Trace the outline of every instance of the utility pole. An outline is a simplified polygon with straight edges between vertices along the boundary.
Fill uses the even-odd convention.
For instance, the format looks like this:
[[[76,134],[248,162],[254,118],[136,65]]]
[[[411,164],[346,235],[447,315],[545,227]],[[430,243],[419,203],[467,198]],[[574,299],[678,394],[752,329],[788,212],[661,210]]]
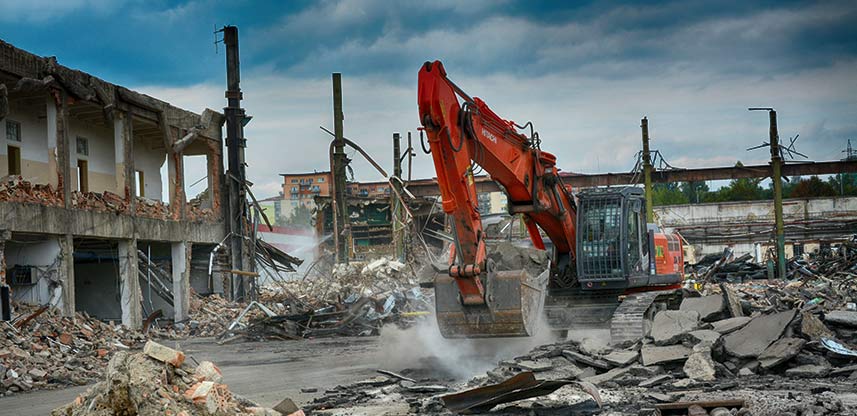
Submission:
[[[238,29],[234,26],[224,26],[221,30],[226,48],[227,72],[227,90],[225,94],[228,102],[224,112],[226,118],[227,172],[228,211],[227,216],[230,254],[233,269],[251,273],[256,269],[251,248],[246,239],[247,233],[248,215],[246,201],[246,175],[244,150],[246,146],[243,129],[250,119],[241,106],[243,95],[240,89],[240,70],[238,36]],[[230,280],[231,299],[236,300],[255,293],[255,278],[232,274]]]
[[[773,188],[774,188],[775,231],[777,250],[777,271],[779,279],[785,279],[786,275],[785,256],[785,245],[783,215],[782,202],[782,187],[781,170],[783,161],[780,152],[777,123],[776,111],[772,108],[749,108],[750,111],[769,111],[769,142],[771,158]]]
[[[344,150],[345,143],[343,129],[343,115],[341,73],[332,73],[333,88],[334,122],[334,150],[331,168],[334,188],[333,199],[334,233],[335,257],[337,263],[349,263],[349,237],[350,233],[348,207],[346,197],[346,168],[349,161]]]
[[[652,170],[651,155],[650,153],[648,124],[647,117],[643,117],[641,121],[642,135],[643,149],[642,153],[644,180],[644,187],[646,206],[646,220],[649,224],[654,223],[653,210],[653,195],[651,175]]]
[[[401,204],[395,192],[390,193],[392,212],[392,227],[394,243],[397,258],[400,262],[404,260],[404,239],[403,226],[402,209]],[[401,143],[401,138],[400,133],[393,133],[393,176],[400,179],[403,173],[402,166]]]

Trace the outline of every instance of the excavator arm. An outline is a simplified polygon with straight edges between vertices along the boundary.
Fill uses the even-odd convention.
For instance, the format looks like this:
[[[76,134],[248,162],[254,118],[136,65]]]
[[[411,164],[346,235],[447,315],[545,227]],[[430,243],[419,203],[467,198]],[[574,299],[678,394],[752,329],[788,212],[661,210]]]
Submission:
[[[545,231],[555,248],[555,258],[566,264],[573,264],[575,253],[575,204],[570,192],[562,183],[555,165],[556,156],[540,150],[537,133],[531,132],[529,137],[518,131],[526,128],[498,116],[479,98],[469,96],[449,79],[441,62],[426,62],[418,74],[418,103],[421,123],[425,129],[437,175],[444,210],[452,219],[455,242],[447,275],[457,289],[457,293],[449,293],[438,288],[438,318],[445,336],[469,336],[530,335],[526,323],[532,321],[530,314],[541,310],[540,305],[532,305],[524,292],[534,289],[543,292],[544,288],[532,287],[523,271],[494,273],[487,261],[487,252],[474,181],[474,168],[477,164],[505,189],[511,213],[522,213],[534,247],[545,249],[538,227]],[[492,328],[491,323],[514,317],[514,307],[520,308],[517,318],[525,324],[520,328],[510,330],[509,322],[498,323]],[[455,311],[445,332],[441,303]],[[446,296],[456,294],[460,308],[456,308]],[[520,280],[520,287],[508,280]],[[499,295],[512,299],[495,299]],[[542,292],[535,302],[541,302]],[[506,307],[501,313],[496,309]]]

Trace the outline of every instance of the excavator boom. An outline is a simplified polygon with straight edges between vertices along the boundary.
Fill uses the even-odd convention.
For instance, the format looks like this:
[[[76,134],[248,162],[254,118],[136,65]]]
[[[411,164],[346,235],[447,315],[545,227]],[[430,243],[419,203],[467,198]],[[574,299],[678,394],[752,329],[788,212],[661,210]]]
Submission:
[[[575,253],[575,202],[558,175],[555,156],[540,149],[538,136],[531,128],[530,136],[520,133],[526,128],[498,116],[479,98],[471,97],[449,80],[442,64],[436,61],[425,63],[419,73],[418,90],[418,103],[421,122],[427,134],[442,199],[443,210],[451,217],[455,239],[448,272],[436,278],[437,313],[441,331],[447,337],[508,336],[531,336],[536,315],[540,314],[548,273],[537,277],[529,276],[523,271],[495,271],[487,259],[485,237],[479,212],[473,176],[477,164],[505,189],[511,213],[522,213],[534,247],[545,249],[539,227],[548,235],[555,249],[554,260],[566,266],[573,264]]]

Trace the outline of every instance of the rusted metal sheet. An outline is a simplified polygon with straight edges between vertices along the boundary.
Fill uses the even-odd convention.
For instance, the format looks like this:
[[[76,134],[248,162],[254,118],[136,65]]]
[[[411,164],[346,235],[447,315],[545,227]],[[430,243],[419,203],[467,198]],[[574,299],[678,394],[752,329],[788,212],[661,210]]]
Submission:
[[[549,394],[566,385],[575,384],[591,396],[601,408],[602,401],[596,387],[589,383],[565,379],[555,380],[537,380],[532,372],[523,372],[498,384],[481,387],[453,394],[442,396],[441,399],[447,408],[458,413],[465,413],[485,412],[500,404],[541,396]]]

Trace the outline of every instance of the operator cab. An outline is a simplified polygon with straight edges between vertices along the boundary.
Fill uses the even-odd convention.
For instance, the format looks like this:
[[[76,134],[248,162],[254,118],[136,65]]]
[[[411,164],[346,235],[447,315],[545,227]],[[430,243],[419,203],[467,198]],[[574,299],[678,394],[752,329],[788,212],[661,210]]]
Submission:
[[[637,187],[588,188],[578,193],[577,232],[577,277],[582,290],[624,289],[673,283],[681,280],[681,272],[674,266],[683,262],[673,254],[681,251],[677,236],[656,233],[656,226],[647,226],[644,213],[645,199],[643,190]],[[670,267],[660,267],[668,257]]]

